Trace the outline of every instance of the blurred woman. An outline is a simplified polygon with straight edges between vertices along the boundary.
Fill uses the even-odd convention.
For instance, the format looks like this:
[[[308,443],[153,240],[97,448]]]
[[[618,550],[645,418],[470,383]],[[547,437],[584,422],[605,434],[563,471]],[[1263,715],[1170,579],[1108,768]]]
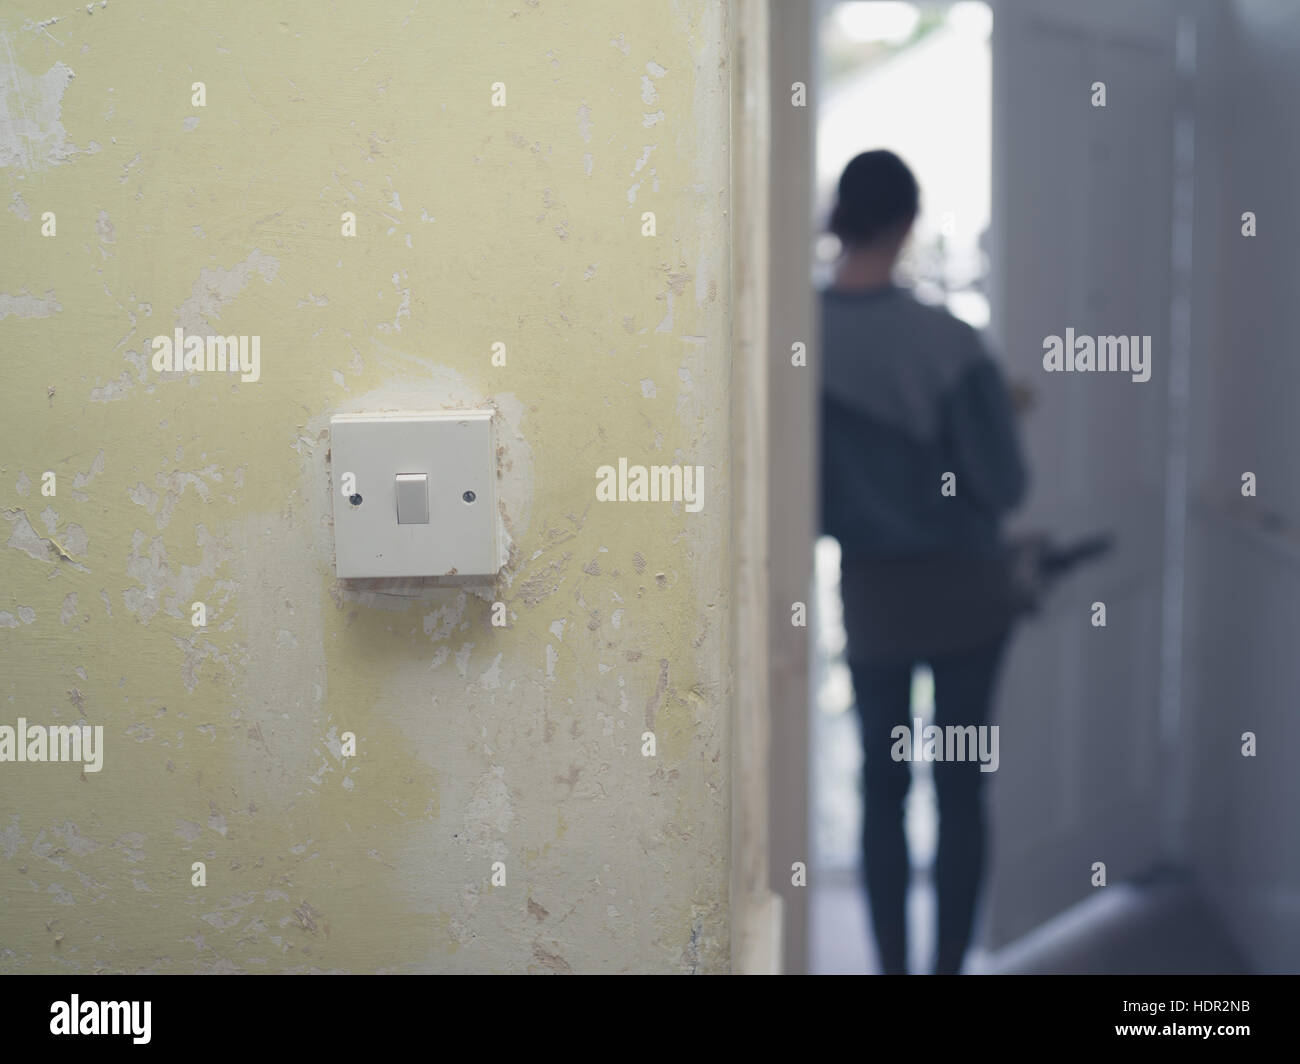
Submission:
[[[1015,611],[1008,589],[1000,519],[1025,496],[1026,473],[1015,430],[1013,407],[1003,376],[972,328],[940,308],[924,305],[893,281],[894,266],[919,210],[919,188],[907,165],[889,151],[870,151],[856,156],[843,171],[829,227],[844,249],[832,284],[820,293],[822,322],[822,498],[824,531],[839,540],[847,650],[864,744],[864,862],[873,929],[885,973],[907,972],[905,903],[910,872],[903,822],[904,801],[910,784],[910,760],[897,759],[896,726],[912,727],[910,697],[913,668],[928,663],[935,681],[935,725],[988,726],[999,663]],[[934,877],[938,898],[937,973],[959,973],[970,938],[986,847],[980,761],[935,761],[934,775],[939,807],[939,839]]]

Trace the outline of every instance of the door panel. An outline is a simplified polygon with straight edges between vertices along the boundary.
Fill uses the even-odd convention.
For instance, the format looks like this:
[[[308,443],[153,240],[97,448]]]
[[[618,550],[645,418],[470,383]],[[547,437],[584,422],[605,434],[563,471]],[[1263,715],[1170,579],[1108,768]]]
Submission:
[[[1014,525],[1070,539],[1095,530],[1113,531],[1118,547],[1108,559],[1081,570],[1056,589],[1042,614],[1021,626],[1005,663],[998,706],[1002,760],[991,793],[992,862],[986,908],[989,944],[995,947],[1033,928],[1091,893],[1092,862],[1103,861],[1112,884],[1157,862],[1160,854],[1159,686],[1169,314],[1174,93],[1173,10],[1169,3],[1009,0],[994,9],[993,338],[1010,375],[1031,384],[1037,403],[1021,426],[1033,478],[1030,501]],[[1122,373],[1047,373],[1042,366],[1044,337],[1064,336],[1068,326],[1078,335],[1151,336],[1150,379],[1139,383]],[[1107,627],[1091,625],[1093,602],[1105,602]],[[1106,107],[1093,107],[1093,85],[1106,84]]]

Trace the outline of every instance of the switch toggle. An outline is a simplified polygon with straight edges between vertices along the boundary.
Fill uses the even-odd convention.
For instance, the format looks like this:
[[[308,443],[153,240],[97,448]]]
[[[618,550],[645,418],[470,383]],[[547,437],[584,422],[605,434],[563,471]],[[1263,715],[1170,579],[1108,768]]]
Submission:
[[[427,474],[397,474],[396,479],[397,524],[429,524],[429,515],[427,481]]]
[[[498,457],[495,445],[494,409],[449,409],[338,413],[330,418],[330,471],[336,575],[342,579],[429,577],[484,578],[497,574],[503,563],[498,523],[502,518],[497,499]]]

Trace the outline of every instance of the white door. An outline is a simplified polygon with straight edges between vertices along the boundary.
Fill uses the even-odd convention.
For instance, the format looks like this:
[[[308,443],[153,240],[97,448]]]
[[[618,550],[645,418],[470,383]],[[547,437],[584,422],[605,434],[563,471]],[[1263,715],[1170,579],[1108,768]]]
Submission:
[[[1007,0],[995,6],[993,136],[993,338],[1010,375],[1030,383],[1038,402],[1021,426],[1033,478],[1030,500],[1014,527],[1046,530],[1064,539],[1103,529],[1117,536],[1117,551],[1061,582],[1043,613],[1019,627],[1005,664],[995,718],[1000,725],[1000,764],[990,792],[991,861],[985,907],[987,945],[999,947],[1092,893],[1092,864],[1103,861],[1111,884],[1159,863],[1162,777],[1159,724],[1166,440],[1169,379],[1171,254],[1175,89],[1174,9],[1166,0]],[[1043,367],[1044,339],[1070,329],[1081,335],[1151,336],[1150,380],[1139,384],[1123,373],[1047,373]],[[1093,603],[1104,603],[1106,626],[1093,627]],[[1105,107],[1094,106],[1095,83],[1104,83]]]

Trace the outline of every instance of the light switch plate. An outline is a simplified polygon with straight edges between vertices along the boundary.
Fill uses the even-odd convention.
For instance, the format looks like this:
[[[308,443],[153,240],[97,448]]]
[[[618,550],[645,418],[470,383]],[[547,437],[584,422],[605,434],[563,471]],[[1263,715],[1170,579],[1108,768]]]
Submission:
[[[444,576],[490,576],[498,571],[496,465],[492,410],[383,413],[379,414],[340,414],[331,418],[331,457],[336,573],[341,578]],[[397,477],[422,474],[427,477],[428,523],[398,524]]]

